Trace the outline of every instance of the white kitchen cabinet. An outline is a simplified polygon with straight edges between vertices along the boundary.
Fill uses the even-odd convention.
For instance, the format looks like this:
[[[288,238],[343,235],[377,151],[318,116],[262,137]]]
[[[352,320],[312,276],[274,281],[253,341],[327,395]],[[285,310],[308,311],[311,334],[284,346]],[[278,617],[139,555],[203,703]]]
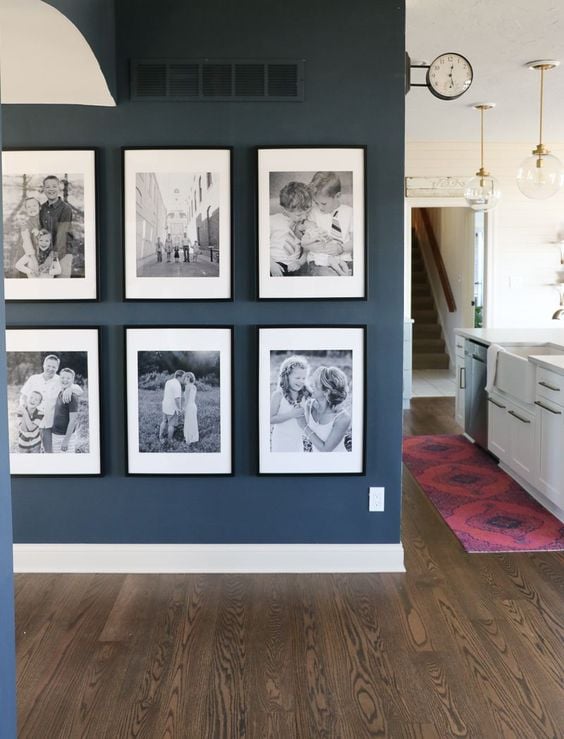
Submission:
[[[528,408],[515,403],[509,397],[496,393],[490,393],[488,400],[488,448],[504,465],[512,470],[521,478],[531,484],[535,484],[538,466],[536,442],[536,415],[529,405]]]
[[[551,401],[547,401],[544,397],[537,395],[536,405],[537,409],[537,440],[538,472],[537,486],[541,493],[554,503],[561,509],[564,509],[564,408]]]
[[[509,433],[507,465],[517,472],[523,479],[532,484],[536,484],[537,470],[537,459],[535,439],[535,432],[536,428],[534,412],[527,411],[508,402],[507,414],[509,421]]]
[[[488,448],[500,461],[505,462],[508,460],[509,434],[509,417],[507,413],[507,403],[502,397],[492,393],[488,399]]]

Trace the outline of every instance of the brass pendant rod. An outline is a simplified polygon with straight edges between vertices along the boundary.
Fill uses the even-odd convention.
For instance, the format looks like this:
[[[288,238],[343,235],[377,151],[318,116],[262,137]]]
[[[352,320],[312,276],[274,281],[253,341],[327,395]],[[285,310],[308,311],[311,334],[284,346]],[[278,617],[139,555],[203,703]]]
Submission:
[[[541,66],[541,72],[540,95],[540,112],[539,135],[539,150],[542,150],[543,143],[542,139],[543,133],[543,113],[544,91],[544,66]]]
[[[481,169],[483,172],[484,166],[484,110],[483,105],[480,109],[481,125]]]

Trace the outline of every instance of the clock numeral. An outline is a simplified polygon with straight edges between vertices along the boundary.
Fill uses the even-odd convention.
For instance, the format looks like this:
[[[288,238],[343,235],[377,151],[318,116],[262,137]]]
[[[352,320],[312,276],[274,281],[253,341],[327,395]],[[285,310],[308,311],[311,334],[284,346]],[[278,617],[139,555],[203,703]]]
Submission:
[[[436,70],[440,69],[439,68],[439,65],[434,65],[433,69],[434,68]]]

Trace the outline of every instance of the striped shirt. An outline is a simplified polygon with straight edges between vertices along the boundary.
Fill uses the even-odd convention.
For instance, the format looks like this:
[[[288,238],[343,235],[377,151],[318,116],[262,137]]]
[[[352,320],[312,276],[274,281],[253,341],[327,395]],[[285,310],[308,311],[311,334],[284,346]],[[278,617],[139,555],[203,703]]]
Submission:
[[[40,430],[39,423],[43,417],[43,413],[36,407],[30,412],[23,408],[19,408],[17,414],[19,419],[18,440],[18,446],[22,449],[26,450],[38,447],[41,443]]]

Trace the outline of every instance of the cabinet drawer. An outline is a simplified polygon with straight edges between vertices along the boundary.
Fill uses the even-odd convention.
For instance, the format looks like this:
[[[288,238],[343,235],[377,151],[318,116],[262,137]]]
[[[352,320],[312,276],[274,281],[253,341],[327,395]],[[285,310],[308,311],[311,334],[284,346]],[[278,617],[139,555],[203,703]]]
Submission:
[[[464,343],[464,339],[459,336],[455,336],[455,356],[457,357],[464,358],[464,352],[465,348]]]
[[[537,395],[547,399],[559,405],[564,406],[564,375],[559,374],[539,367],[536,374],[536,391]]]

